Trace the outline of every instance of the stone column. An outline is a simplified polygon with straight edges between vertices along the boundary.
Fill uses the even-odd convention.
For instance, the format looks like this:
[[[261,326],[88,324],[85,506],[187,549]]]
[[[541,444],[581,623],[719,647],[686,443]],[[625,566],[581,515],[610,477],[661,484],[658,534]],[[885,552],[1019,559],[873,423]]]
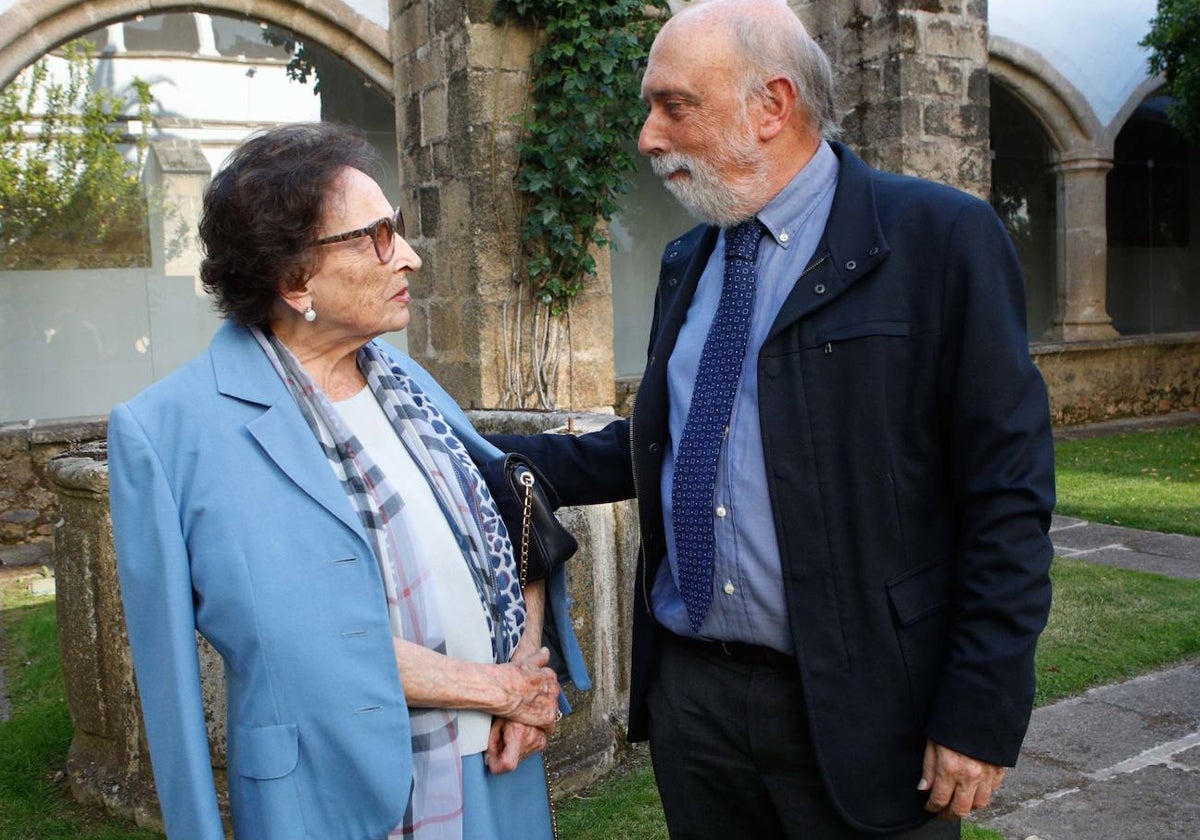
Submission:
[[[539,374],[557,407],[580,410],[610,409],[615,399],[611,291],[606,254],[598,254],[598,275],[573,305],[570,320],[548,319],[546,309],[533,301],[524,274],[525,255],[520,244],[521,199],[513,188],[522,115],[529,103],[528,85],[534,44],[533,30],[517,25],[493,26],[490,0],[392,0],[392,28],[401,184],[413,223],[410,239],[425,264],[413,280],[416,303],[409,332],[409,352],[432,371],[464,405],[482,408],[546,408],[535,387]],[[556,340],[570,326],[570,342]]]
[[[1113,164],[1111,159],[1095,157],[1063,159],[1055,168],[1060,181],[1058,196],[1059,237],[1056,311],[1051,330],[1053,339],[1065,341],[1101,340],[1119,336],[1106,310],[1107,258],[1107,221],[1106,217],[1107,175]]]
[[[110,811],[134,818],[138,825],[161,828],[148,753],[146,749],[119,590],[108,508],[107,470],[103,443],[51,461],[48,471],[58,493],[61,515],[55,534],[56,610],[66,696],[74,731],[67,761],[68,778],[73,795],[81,801],[101,803]]]
[[[844,140],[875,167],[940,181],[986,198],[990,187],[988,56],[985,0],[792,0],[791,4],[833,61],[838,80],[837,99],[843,115]]]

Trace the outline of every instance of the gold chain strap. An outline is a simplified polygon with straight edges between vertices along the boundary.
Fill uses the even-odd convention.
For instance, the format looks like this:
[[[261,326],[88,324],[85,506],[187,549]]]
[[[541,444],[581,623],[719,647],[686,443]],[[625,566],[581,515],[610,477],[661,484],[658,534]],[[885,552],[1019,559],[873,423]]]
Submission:
[[[530,471],[520,473],[519,480],[525,489],[522,519],[522,527],[519,572],[519,579],[522,590],[526,587],[528,570],[529,546],[531,535],[531,519],[534,476]],[[549,766],[543,751],[542,760],[546,784],[553,840],[558,840],[559,836],[556,808]]]
[[[559,840],[559,832],[557,820],[556,805],[554,799],[554,794],[551,779],[549,764],[543,751],[542,759],[546,783],[553,840]]]
[[[518,478],[525,488],[525,492],[523,510],[520,561],[519,568],[519,581],[522,589],[526,587],[528,570],[529,546],[531,534],[531,518],[534,476],[530,471],[523,471]]]

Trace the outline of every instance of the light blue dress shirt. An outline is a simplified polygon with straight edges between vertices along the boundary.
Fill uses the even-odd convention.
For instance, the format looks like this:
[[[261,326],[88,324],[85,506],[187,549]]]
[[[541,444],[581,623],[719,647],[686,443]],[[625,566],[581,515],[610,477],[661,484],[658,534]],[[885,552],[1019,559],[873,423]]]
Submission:
[[[760,644],[788,653],[793,651],[782,579],[781,561],[768,491],[758,412],[757,359],[764,341],[791,290],[813,256],[829,219],[840,165],[830,146],[823,141],[813,159],[756,215],[767,231],[759,244],[757,286],[747,348],[726,438],[718,462],[714,499],[715,556],[713,570],[714,601],[698,633],[702,638]],[[679,635],[694,636],[679,590],[671,501],[676,447],[684,429],[702,348],[718,306],[724,271],[724,230],[703,272],[668,364],[670,445],[664,459],[661,486],[669,562],[660,565],[650,596],[657,621]]]

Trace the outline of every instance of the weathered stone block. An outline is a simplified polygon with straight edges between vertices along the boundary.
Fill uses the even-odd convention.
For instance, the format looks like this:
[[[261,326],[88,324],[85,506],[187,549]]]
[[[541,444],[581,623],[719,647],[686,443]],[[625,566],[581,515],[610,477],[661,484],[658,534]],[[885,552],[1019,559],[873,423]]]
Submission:
[[[924,54],[929,57],[949,57],[959,59],[977,59],[982,57],[986,64],[986,26],[984,22],[965,21],[961,18],[939,17],[922,19],[922,35]]]
[[[461,28],[468,21],[467,2],[463,0],[437,0],[430,3],[433,10],[432,18],[434,35],[438,35]]]
[[[528,75],[535,46],[535,37],[533,31],[527,27],[509,25],[498,27],[488,24],[478,24],[470,27],[469,63],[472,68],[514,70]]]
[[[421,129],[421,141],[422,145],[428,145],[443,139],[447,136],[448,128],[448,113],[447,90],[444,85],[436,85],[425,89],[420,93]]]

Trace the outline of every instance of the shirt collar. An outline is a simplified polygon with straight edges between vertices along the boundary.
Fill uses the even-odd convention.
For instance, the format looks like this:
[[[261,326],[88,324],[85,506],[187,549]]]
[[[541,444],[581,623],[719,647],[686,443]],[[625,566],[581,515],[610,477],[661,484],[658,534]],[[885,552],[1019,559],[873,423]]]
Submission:
[[[837,156],[827,142],[822,139],[814,156],[772,200],[756,216],[779,246],[787,250],[796,239],[801,229],[821,203],[822,199],[836,186],[839,168]]]

